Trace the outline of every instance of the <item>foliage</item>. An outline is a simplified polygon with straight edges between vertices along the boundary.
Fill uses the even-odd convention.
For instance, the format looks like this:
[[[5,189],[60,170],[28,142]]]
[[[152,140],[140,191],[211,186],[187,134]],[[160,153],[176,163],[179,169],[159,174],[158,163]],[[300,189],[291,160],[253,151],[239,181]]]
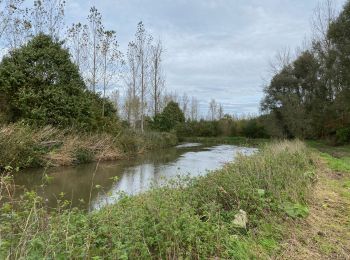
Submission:
[[[161,113],[155,116],[152,123],[151,124],[153,129],[161,131],[169,131],[175,128],[175,126],[181,123],[185,122],[185,117],[179,106],[177,102],[170,101]]]
[[[338,135],[338,140],[344,142],[348,141],[345,132],[341,129],[349,127],[350,121],[350,79],[349,75],[350,67],[349,63],[350,45],[349,31],[350,21],[350,2],[347,2],[339,16],[335,21],[331,23],[329,29],[325,38],[314,41],[311,48],[302,52],[293,62],[284,65],[284,67],[274,75],[270,83],[265,89],[265,97],[262,103],[262,109],[269,114],[269,124],[271,129],[274,134],[280,137],[295,137],[316,139]]]
[[[336,134],[337,141],[340,143],[349,143],[350,141],[350,128],[339,128],[341,129],[337,129]]]
[[[264,126],[261,124],[258,123],[260,122],[256,119],[251,119],[245,124],[242,130],[243,137],[244,136],[250,138],[263,138],[267,137],[267,135]]]
[[[225,137],[234,136],[241,136],[251,138],[267,138],[268,136],[265,129],[262,118],[253,118],[235,119],[231,117],[227,116],[219,120],[209,121],[204,120],[196,121],[188,121],[182,124],[178,124],[176,128],[176,132],[178,136],[182,138],[187,137],[212,137],[227,136]]]
[[[282,206],[287,215],[293,218],[300,218],[298,217],[304,218],[308,216],[309,214],[309,210],[307,206],[297,203],[293,204],[294,203],[287,202]]]
[[[175,180],[163,188],[159,188],[138,196],[124,197],[116,204],[88,214],[75,209],[69,209],[68,203],[61,200],[57,210],[47,213],[41,199],[31,193],[26,194],[18,200],[7,200],[13,203],[2,204],[0,211],[0,232],[2,239],[0,246],[0,258],[43,258],[53,255],[58,258],[120,258],[124,259],[173,258],[210,258],[237,259],[268,258],[266,253],[270,254],[279,247],[275,246],[282,235],[276,220],[284,221],[287,216],[282,206],[288,203],[295,205],[308,203],[308,194],[314,177],[311,173],[314,167],[312,156],[309,151],[301,142],[294,142],[282,142],[267,146],[261,152],[250,157],[240,156],[236,162],[206,176],[187,180]],[[232,222],[240,209],[248,213],[248,225],[247,230],[236,229]],[[0,197],[5,197],[9,188],[3,189]],[[4,185],[9,181],[2,177],[0,182]]]
[[[7,122],[15,122],[23,119],[34,125],[51,125],[61,127],[74,126],[86,130],[90,130],[97,129],[101,127],[110,127],[114,124],[117,125],[116,112],[112,104],[87,90],[77,68],[70,60],[70,55],[68,51],[63,48],[61,43],[55,42],[48,36],[41,34],[34,38],[21,48],[11,51],[9,55],[4,57],[0,65],[0,84],[1,98],[5,105],[0,107],[0,113],[7,115]],[[102,110],[103,102],[105,103],[105,116],[102,116]]]

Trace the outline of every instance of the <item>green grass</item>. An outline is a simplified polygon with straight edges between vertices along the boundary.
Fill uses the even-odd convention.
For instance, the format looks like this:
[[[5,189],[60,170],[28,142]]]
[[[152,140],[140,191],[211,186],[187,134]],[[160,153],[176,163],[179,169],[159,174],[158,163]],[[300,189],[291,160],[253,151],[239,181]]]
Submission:
[[[0,211],[0,258],[18,258],[33,259],[51,257],[62,259],[68,258],[113,259],[207,259],[211,258],[238,259],[267,258],[279,249],[279,243],[283,236],[283,229],[280,223],[291,217],[285,209],[284,205],[307,205],[309,194],[314,177],[314,165],[312,155],[302,142],[297,141],[291,142],[286,141],[265,146],[260,153],[249,157],[240,156],[235,163],[227,165],[222,169],[196,179],[176,179],[165,187],[152,190],[144,194],[132,197],[124,197],[114,205],[108,206],[99,211],[88,214],[80,210],[66,208],[66,202],[61,202],[61,206],[56,211],[48,213],[42,203],[41,199],[31,192],[17,202],[4,204]],[[232,223],[239,210],[244,210],[248,216],[247,228],[239,228]],[[3,185],[8,182],[2,180]]]
[[[321,152],[330,154],[333,157],[339,158],[348,157],[350,158],[350,145],[345,145],[335,146],[327,144],[325,141],[307,141],[307,144],[311,147],[316,149]]]
[[[350,172],[350,145],[334,146],[329,145],[324,142],[320,141],[308,141],[307,144],[311,147],[319,151],[320,153],[321,158],[325,160],[327,164],[330,169],[339,172]]]
[[[320,153],[321,158],[323,158],[327,163],[329,168],[335,171],[340,172],[346,172],[350,173],[350,157],[336,158],[327,153]]]

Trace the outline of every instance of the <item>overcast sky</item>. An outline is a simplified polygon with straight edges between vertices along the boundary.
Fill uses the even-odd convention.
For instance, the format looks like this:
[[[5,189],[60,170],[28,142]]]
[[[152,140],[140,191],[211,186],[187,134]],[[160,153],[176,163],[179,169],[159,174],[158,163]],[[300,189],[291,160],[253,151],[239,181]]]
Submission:
[[[200,101],[202,114],[206,113],[211,97],[224,105],[225,112],[236,114],[258,113],[264,82],[268,77],[269,62],[278,50],[288,47],[293,50],[302,44],[306,37],[310,36],[310,19],[319,0],[169,0],[67,0],[67,16],[70,21],[83,21],[88,14],[90,6],[96,6],[102,14],[107,29],[113,29],[117,31],[121,47],[124,51],[129,41],[133,39],[138,21],[143,21],[146,27],[156,39],[160,37],[166,50],[164,60],[167,88],[180,94],[186,92],[191,96],[196,96]],[[339,8],[346,0],[335,0]]]

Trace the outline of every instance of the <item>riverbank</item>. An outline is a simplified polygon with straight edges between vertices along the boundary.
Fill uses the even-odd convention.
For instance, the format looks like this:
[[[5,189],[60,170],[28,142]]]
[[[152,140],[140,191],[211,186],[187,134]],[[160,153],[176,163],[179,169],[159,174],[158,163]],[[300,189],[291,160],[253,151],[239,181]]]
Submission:
[[[114,134],[103,132],[80,132],[74,129],[58,129],[50,126],[38,128],[31,127],[25,124],[17,123],[0,127],[0,166],[1,168],[9,167],[13,169],[18,168],[39,167],[66,166],[80,164],[95,161],[107,161],[124,159],[139,153],[143,153],[149,150],[159,149],[176,145],[178,142],[176,135],[169,133],[161,133],[153,132],[139,133],[126,129],[122,129]]]
[[[318,180],[313,188],[312,195],[309,206],[310,208],[310,213],[308,217],[300,221],[295,221],[284,224],[285,233],[289,234],[280,245],[280,249],[276,255],[278,259],[350,259],[350,198],[350,150],[348,145],[335,147],[326,144],[322,142],[308,142],[309,145],[322,153],[319,153],[320,160],[317,166],[318,172]]]
[[[25,258],[40,258],[53,255],[58,258],[125,258],[135,259],[164,258],[212,258],[247,259],[253,257],[266,258],[279,252],[281,248],[280,243],[286,236],[284,222],[302,221],[309,213],[308,205],[312,197],[312,188],[316,179],[317,169],[317,157],[302,143],[297,141],[291,142],[286,141],[267,145],[258,153],[250,157],[240,156],[234,164],[228,164],[222,169],[196,179],[174,181],[167,187],[159,188],[138,196],[122,198],[117,204],[106,207],[99,211],[88,214],[77,209],[71,209],[67,201],[62,200],[57,211],[48,213],[41,200],[34,193],[29,193],[18,201],[9,199],[10,203],[5,203],[1,209],[1,234],[0,257]],[[11,186],[9,180],[3,177],[2,182],[2,196],[7,196]]]

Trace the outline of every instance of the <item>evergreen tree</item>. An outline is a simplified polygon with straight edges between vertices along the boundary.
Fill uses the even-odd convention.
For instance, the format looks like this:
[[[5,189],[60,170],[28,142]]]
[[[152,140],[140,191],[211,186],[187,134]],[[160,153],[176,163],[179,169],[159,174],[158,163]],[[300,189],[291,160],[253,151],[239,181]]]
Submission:
[[[31,123],[38,125],[44,125],[48,124],[62,127],[73,126],[82,128],[93,129],[99,128],[103,124],[102,109],[102,99],[97,95],[90,93],[87,89],[79,73],[77,66],[71,62],[69,52],[63,48],[61,43],[52,40],[50,36],[40,34],[34,38],[21,48],[11,51],[9,55],[5,57],[0,64],[0,91],[2,94],[2,100],[4,105],[0,106],[0,112],[7,115],[7,122],[14,122],[23,119]],[[115,112],[112,105],[107,105],[105,115],[115,119]]]
[[[169,131],[175,128],[175,126],[179,124],[180,123],[184,123],[185,121],[185,117],[183,112],[180,108],[177,102],[170,101],[164,109],[163,112],[155,116],[152,124],[154,129],[162,131]]]

